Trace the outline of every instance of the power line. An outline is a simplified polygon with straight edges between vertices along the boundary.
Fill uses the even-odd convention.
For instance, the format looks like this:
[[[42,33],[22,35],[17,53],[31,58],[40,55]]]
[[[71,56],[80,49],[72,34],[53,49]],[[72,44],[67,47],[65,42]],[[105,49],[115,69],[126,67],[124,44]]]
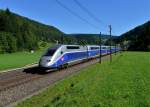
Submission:
[[[74,0],[75,3],[84,11],[92,18],[99,23],[101,23],[105,26],[109,26],[106,24],[98,18],[91,12],[84,6],[77,0]]]
[[[99,29],[99,27],[89,22],[89,21],[82,17],[78,14],[73,11],[65,5],[58,0],[55,1],[62,7],[72,14],[77,17],[81,20],[88,24],[94,28]]]

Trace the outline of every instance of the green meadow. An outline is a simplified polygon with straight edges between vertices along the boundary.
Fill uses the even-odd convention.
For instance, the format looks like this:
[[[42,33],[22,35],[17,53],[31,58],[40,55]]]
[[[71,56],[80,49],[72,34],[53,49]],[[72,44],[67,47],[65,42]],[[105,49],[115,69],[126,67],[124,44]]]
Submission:
[[[17,107],[149,107],[150,105],[150,53],[142,52],[123,52],[125,53],[114,55],[113,58],[113,63],[112,61],[111,65],[109,61],[105,61],[104,60],[102,64],[96,64],[88,67],[73,75],[62,80],[51,86],[47,89],[41,93],[30,98],[18,104]]]
[[[42,47],[41,45],[40,48],[32,53],[28,51],[19,52],[11,53],[0,54],[0,72],[4,70],[14,69],[17,68],[27,66],[33,64],[38,63],[39,60],[41,56],[46,50],[48,47],[53,46],[53,44],[51,43],[46,43],[45,46]]]
[[[28,65],[28,64],[37,63],[37,62],[42,54],[42,51],[35,51],[34,53],[26,52],[18,52],[10,54],[0,54],[0,71],[10,69],[21,67]]]

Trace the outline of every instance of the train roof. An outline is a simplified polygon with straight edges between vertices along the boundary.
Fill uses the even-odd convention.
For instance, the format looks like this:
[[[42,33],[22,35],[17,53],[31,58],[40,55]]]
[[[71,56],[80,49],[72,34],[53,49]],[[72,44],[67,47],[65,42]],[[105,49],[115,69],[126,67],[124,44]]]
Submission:
[[[66,45],[58,44],[59,45],[55,45],[49,48],[57,48],[62,47],[65,46],[63,47],[68,46],[83,46],[85,45]],[[90,47],[99,47],[99,45],[87,45],[84,46]],[[101,47],[109,47],[111,46],[101,45]],[[113,46],[112,45],[112,47],[113,47]]]

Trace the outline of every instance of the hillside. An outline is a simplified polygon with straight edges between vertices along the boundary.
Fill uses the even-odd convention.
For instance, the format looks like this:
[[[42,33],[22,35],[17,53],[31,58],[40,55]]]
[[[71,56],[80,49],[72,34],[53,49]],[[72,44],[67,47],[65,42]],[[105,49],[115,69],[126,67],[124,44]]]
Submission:
[[[127,44],[126,44],[128,48],[128,50],[144,51],[150,51],[150,21],[146,22],[145,24],[138,26],[135,28],[131,30],[126,33],[122,34],[118,39],[119,42],[125,42],[125,40]]]
[[[69,36],[73,37],[74,38],[78,41],[84,40],[83,41],[89,44],[99,44],[99,34],[70,34]],[[101,38],[102,36],[102,44],[106,44],[107,40],[109,39],[109,35],[102,34]],[[116,36],[112,36],[112,38],[116,38]]]
[[[86,44],[95,44],[93,45],[99,44],[99,34],[66,34],[62,32],[56,28],[52,26],[46,25],[36,21],[30,19],[19,15],[11,12],[9,9],[5,9],[7,10],[0,10],[0,53],[10,53],[18,51],[30,50],[34,50],[39,48],[39,47],[38,43],[41,41],[45,42],[56,43],[56,41],[66,44],[83,44],[83,42]],[[110,37],[107,35],[102,34],[102,41],[104,45]],[[113,38],[116,38],[114,35]]]
[[[16,14],[9,11],[11,10],[7,9],[4,11],[5,10],[0,10],[0,53],[9,52],[9,53],[17,51],[26,50],[37,49],[38,47],[38,41],[42,40],[43,41],[55,42],[55,40],[59,40],[61,35],[63,34],[61,31],[56,28],[52,26],[46,25],[43,24],[32,20],[22,16]]]

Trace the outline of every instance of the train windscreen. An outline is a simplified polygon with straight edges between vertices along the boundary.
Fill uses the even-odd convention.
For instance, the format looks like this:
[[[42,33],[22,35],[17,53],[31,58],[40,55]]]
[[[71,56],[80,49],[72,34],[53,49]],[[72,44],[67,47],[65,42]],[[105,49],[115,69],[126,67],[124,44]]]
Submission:
[[[55,54],[56,49],[50,49],[43,55],[46,56],[53,56],[54,52]]]
[[[53,55],[60,46],[54,46],[56,47],[49,48],[45,54],[43,55],[46,56],[53,56]]]

